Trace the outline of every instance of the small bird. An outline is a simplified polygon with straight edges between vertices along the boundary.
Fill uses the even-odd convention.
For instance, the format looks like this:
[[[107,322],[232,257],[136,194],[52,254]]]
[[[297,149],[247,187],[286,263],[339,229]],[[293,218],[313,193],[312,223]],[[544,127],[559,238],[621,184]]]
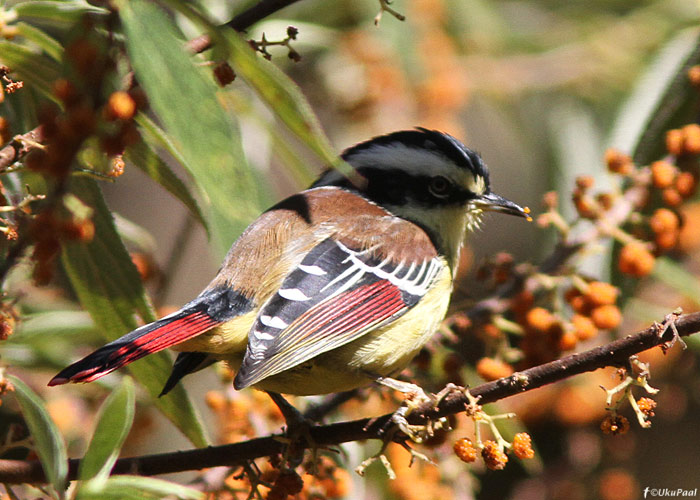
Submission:
[[[201,294],[178,311],[124,335],[64,369],[49,382],[51,386],[72,382],[89,382],[143,357],[170,347],[180,352],[162,394],[167,393],[186,375],[222,359],[236,372],[233,386],[239,390],[250,386],[270,392],[274,400],[281,393],[300,395],[325,394],[350,390],[377,381],[401,390],[402,384],[390,378],[400,372],[427,342],[446,315],[459,256],[466,234],[477,228],[485,210],[529,218],[529,210],[491,192],[488,169],[479,155],[448,134],[421,128],[376,137],[345,150],[341,156],[364,179],[359,187],[335,170],[328,170],[308,189],[283,200],[256,219],[233,244],[217,274]]]

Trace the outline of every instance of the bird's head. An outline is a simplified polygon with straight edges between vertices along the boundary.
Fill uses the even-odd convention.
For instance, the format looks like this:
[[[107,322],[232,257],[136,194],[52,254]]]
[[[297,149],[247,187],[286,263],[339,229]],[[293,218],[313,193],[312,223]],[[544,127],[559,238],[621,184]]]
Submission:
[[[529,218],[529,211],[491,191],[488,169],[479,155],[448,134],[420,128],[415,130],[401,131],[374,138],[356,145],[344,151],[342,157],[366,179],[365,185],[359,190],[362,195],[398,216],[412,221],[421,226],[431,237],[438,248],[454,266],[466,233],[477,229],[484,211],[493,211]],[[324,173],[313,187],[333,185],[358,190],[337,171],[331,170]]]

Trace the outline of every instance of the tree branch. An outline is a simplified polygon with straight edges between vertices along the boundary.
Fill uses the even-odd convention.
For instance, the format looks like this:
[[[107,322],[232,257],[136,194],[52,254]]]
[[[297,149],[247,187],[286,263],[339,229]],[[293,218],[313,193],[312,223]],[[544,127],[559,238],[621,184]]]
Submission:
[[[471,395],[478,398],[480,404],[490,403],[583,373],[609,366],[625,366],[630,356],[657,346],[668,345],[674,341],[674,333],[671,324],[655,324],[645,330],[596,348],[569,356],[516,373],[509,377],[480,385],[470,390]],[[234,444],[184,451],[119,459],[112,470],[112,474],[137,474],[147,476],[220,466],[236,466],[250,460],[281,453],[284,445],[274,435]],[[380,438],[391,417],[388,413],[377,418],[356,420],[314,427],[310,432],[312,438],[318,446],[330,446],[352,441]],[[0,460],[0,483],[45,483],[45,477],[39,461]],[[464,393],[454,392],[443,399],[437,408],[427,404],[410,414],[409,422],[417,424],[444,416],[461,413],[469,402]],[[687,336],[700,331],[700,312],[680,316],[672,323],[680,336]],[[71,459],[69,463],[69,479],[75,480],[79,465],[79,459]]]

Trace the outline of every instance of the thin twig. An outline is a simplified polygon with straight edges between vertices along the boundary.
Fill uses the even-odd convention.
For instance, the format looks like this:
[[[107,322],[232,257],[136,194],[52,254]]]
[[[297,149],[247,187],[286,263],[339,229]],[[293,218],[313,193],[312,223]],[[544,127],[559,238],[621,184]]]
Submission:
[[[479,399],[480,404],[490,403],[583,373],[609,366],[624,366],[630,356],[654,347],[670,343],[674,337],[674,329],[669,325],[655,324],[645,330],[605,345],[516,373],[509,377],[477,386],[468,391],[471,396]],[[211,467],[240,465],[250,460],[281,453],[284,445],[274,435],[234,444],[178,452],[119,459],[112,470],[112,474],[137,474],[146,476],[194,470]],[[352,441],[380,438],[392,415],[387,414],[377,418],[355,420],[310,428],[311,439],[317,446],[330,446]],[[41,464],[37,461],[0,460],[0,483],[40,483],[46,481]],[[428,403],[413,411],[409,418],[410,423],[418,424],[441,417],[462,412],[469,401],[464,393],[455,391],[441,400],[437,408]],[[700,312],[681,316],[673,323],[679,336],[687,336],[700,331]],[[72,458],[69,462],[69,479],[75,480],[80,461]]]
[[[244,31],[249,27],[279,10],[292,4],[300,0],[263,0],[241,13],[237,15],[225,25],[239,32]],[[188,41],[186,45],[187,49],[195,53],[200,53],[210,48],[212,44],[210,37],[205,34]]]

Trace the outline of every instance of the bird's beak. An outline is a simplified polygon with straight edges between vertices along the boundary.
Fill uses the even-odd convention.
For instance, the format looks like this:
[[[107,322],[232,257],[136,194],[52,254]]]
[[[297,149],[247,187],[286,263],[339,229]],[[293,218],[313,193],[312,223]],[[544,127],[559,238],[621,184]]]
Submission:
[[[530,210],[528,207],[523,208],[511,201],[494,193],[490,192],[476,198],[472,203],[484,211],[490,211],[503,213],[523,217],[530,221],[531,221]]]

